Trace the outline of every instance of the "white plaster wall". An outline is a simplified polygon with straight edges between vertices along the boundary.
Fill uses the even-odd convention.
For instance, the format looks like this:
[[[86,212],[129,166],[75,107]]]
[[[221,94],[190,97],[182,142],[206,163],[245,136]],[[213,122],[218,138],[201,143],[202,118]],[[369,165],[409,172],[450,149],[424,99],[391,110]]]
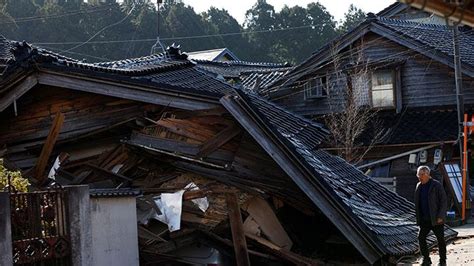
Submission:
[[[139,265],[138,244],[136,208],[136,200],[132,197],[116,197],[112,198],[91,198],[90,203],[91,211],[92,233],[92,257],[93,265],[102,266],[107,265],[122,266],[130,266]]]

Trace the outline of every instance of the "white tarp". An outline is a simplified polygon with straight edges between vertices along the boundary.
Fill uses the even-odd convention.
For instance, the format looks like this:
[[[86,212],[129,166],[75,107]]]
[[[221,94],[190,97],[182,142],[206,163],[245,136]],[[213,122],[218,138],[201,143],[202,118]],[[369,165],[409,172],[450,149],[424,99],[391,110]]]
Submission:
[[[186,190],[198,190],[199,188],[192,182],[187,185],[184,190],[181,190],[174,193],[162,193],[161,196],[152,198],[162,214],[155,214],[154,218],[168,225],[169,231],[171,232],[175,231],[180,230],[182,209],[182,199],[183,195]],[[198,206],[201,211],[205,212],[209,206],[208,200],[206,196],[202,198],[195,199],[191,201]]]
[[[197,205],[202,212],[206,212],[209,206],[209,201],[208,203],[207,197],[202,197],[204,198],[200,198],[192,200],[193,203]],[[199,190],[199,188],[195,183],[191,182],[184,188],[187,190]]]
[[[60,156],[57,156],[53,165],[50,170],[48,174],[48,178],[49,178],[53,180],[55,180],[56,173],[58,169],[59,169],[61,164],[60,160]]]
[[[182,196],[186,190],[181,190],[174,193],[162,193],[160,197],[154,198],[155,203],[160,210],[161,214],[156,214],[155,217],[158,220],[168,225],[169,231],[171,232],[175,231],[180,230],[181,219],[182,207]]]

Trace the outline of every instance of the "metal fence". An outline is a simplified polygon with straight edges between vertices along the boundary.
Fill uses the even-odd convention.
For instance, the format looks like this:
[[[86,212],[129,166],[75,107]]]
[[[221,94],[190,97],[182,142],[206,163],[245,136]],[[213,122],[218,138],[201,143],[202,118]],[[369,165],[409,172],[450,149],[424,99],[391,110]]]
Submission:
[[[68,196],[67,191],[60,187],[55,187],[45,191],[31,192],[27,193],[15,192],[10,193],[12,235],[13,245],[13,260],[15,265],[71,265],[70,256],[71,252],[69,234],[68,203]]]

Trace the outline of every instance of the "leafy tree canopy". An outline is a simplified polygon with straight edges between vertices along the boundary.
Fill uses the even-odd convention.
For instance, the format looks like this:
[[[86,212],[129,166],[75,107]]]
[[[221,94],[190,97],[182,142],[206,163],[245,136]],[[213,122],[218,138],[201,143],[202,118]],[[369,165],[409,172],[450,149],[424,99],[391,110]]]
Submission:
[[[167,46],[174,42],[180,44],[184,51],[192,51],[227,47],[243,60],[260,61],[272,61],[297,63],[303,60],[338,34],[342,33],[353,27],[365,18],[365,13],[352,4],[343,20],[338,23],[321,3],[310,3],[306,7],[298,6],[291,7],[285,6],[279,13],[265,0],[258,0],[246,13],[245,21],[242,26],[225,10],[212,7],[204,13],[197,14],[194,9],[178,0],[163,0],[158,13],[155,0],[126,0],[119,2],[115,0],[76,0],[72,1],[60,0],[0,0],[0,33],[7,38],[27,41],[71,57],[93,61],[113,60],[148,55],[159,31],[160,40]]]

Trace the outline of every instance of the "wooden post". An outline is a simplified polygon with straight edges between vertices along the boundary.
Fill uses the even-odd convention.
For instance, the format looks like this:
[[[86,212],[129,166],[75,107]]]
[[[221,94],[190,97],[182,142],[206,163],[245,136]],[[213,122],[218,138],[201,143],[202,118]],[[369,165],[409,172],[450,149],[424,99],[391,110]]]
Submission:
[[[466,183],[467,183],[467,127],[468,129],[467,124],[468,115],[464,113],[464,129],[463,133],[464,133],[463,139],[462,160],[462,191],[462,221],[466,222],[466,205],[467,195],[468,191]]]
[[[246,266],[250,265],[248,251],[244,232],[243,228],[243,224],[237,197],[236,193],[226,193],[226,199],[228,210],[229,219],[231,227],[233,241],[237,266]]]
[[[47,138],[41,151],[41,153],[36,164],[34,172],[34,177],[39,181],[39,185],[43,183],[45,177],[44,173],[50,156],[55,144],[63,123],[65,118],[64,114],[58,112],[56,115],[51,128],[48,134]]]

